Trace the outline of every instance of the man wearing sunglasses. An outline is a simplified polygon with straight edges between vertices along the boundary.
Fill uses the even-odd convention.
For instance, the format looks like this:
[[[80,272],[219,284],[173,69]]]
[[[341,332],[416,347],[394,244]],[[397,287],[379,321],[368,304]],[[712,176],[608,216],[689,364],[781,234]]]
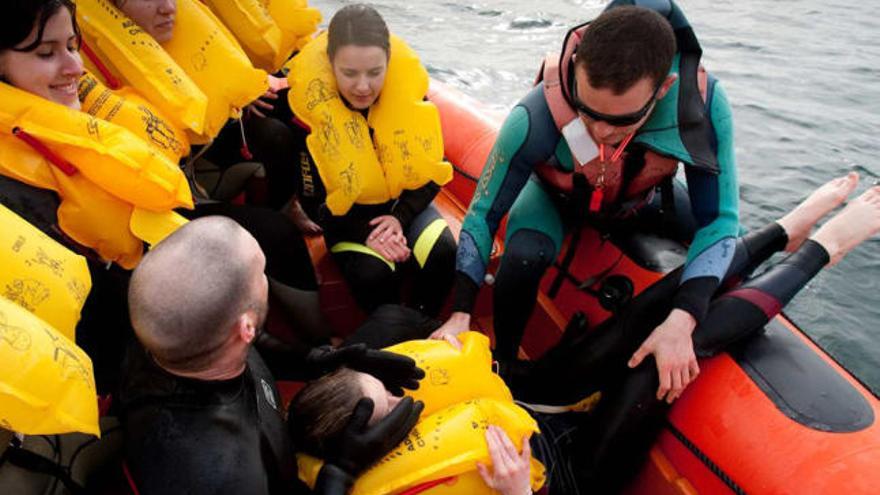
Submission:
[[[540,279],[559,253],[566,230],[586,221],[610,224],[638,214],[661,184],[669,181],[683,163],[695,232],[674,302],[674,309],[629,359],[629,367],[636,367],[652,354],[659,374],[657,400],[674,401],[699,372],[691,337],[733,256],[733,239],[738,233],[738,190],[733,152],[732,118],[724,91],[700,66],[701,47],[682,12],[671,0],[614,0],[597,19],[569,31],[560,58],[547,58],[537,86],[511,111],[502,128],[482,174],[463,225],[458,252],[454,314],[434,336],[448,339],[469,326],[471,310],[486,270],[494,234],[509,211],[505,249],[496,277],[494,321],[497,359],[502,362],[515,358],[528,319],[533,311]]]

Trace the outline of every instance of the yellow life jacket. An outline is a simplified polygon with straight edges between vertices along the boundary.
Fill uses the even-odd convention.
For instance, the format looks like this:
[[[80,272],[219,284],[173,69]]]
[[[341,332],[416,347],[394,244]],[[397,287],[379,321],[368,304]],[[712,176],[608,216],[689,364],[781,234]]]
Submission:
[[[87,355],[73,343],[75,326],[85,299],[92,285],[85,259],[74,254],[0,204],[0,427],[26,434],[57,434],[76,431],[99,435],[96,395],[91,361]]]
[[[437,485],[421,493],[463,493],[478,495],[495,493],[481,479],[476,468],[477,463],[492,465],[484,433],[487,426],[496,425],[505,430],[517,449],[521,449],[523,435],[539,432],[536,422],[526,411],[513,403],[510,393],[503,381],[491,371],[491,356],[488,338],[480,333],[470,332],[461,335],[463,347],[460,352],[444,341],[414,341],[392,346],[388,350],[412,357],[427,372],[418,389],[406,394],[425,402],[425,408],[421,418],[409,435],[399,446],[358,478],[351,492],[355,495],[375,495],[397,493],[419,486]],[[300,454],[298,458],[299,477],[313,487],[322,463],[313,457]],[[531,488],[538,491],[545,482],[544,468],[538,460],[532,459],[531,472]]]
[[[151,105],[131,88],[123,88],[117,91],[110,90],[95,76],[87,71],[79,80],[78,92],[83,111],[100,119],[114,123],[128,129],[163,152],[168,158],[175,162],[189,154],[189,142],[185,133],[181,130],[157,108]]]
[[[291,38],[295,50],[300,50],[313,39],[312,37],[322,19],[321,13],[318,9],[309,6],[307,0],[273,0],[268,3],[268,11],[281,30],[283,39],[282,46],[287,46]]]
[[[417,390],[407,390],[405,394],[425,403],[424,415],[430,414],[460,402],[481,398],[490,398],[505,402],[513,402],[512,395],[503,380],[496,374],[492,372],[492,357],[488,339],[485,335],[474,332],[468,332],[461,335],[462,349],[459,350],[450,345],[443,345],[436,340],[413,340],[389,347],[386,350],[411,357],[427,373]]]
[[[167,52],[184,70],[208,97],[208,107],[205,128],[200,141],[205,142],[215,137],[230,118],[240,118],[242,109],[265,93],[268,88],[268,75],[265,71],[254,68],[247,56],[232,34],[199,0],[177,0],[177,12],[175,33],[171,40],[162,45]]]
[[[0,82],[0,174],[33,186],[54,191],[60,196],[61,204],[58,210],[58,223],[62,230],[75,241],[94,250],[103,258],[130,269],[136,265],[143,253],[143,241],[154,243],[186,221],[171,210],[180,207],[193,208],[192,198],[187,181],[177,164],[125,128],[41,98]]]
[[[111,0],[77,0],[76,15],[83,37],[82,53],[86,67],[112,89],[117,90],[123,85],[132,86],[149,101],[161,109],[167,115],[174,119],[177,126],[199,134],[204,133],[209,99],[196,84],[150,35],[117,9]]]
[[[235,38],[209,10],[197,0],[178,0],[176,22],[173,39],[161,46],[147,33],[115,7],[110,0],[78,0],[77,16],[83,31],[85,60],[90,71],[100,70],[99,63],[123,84],[131,86],[168,115],[178,119],[178,126],[191,131],[190,142],[200,144],[215,138],[230,117],[240,117],[240,109],[262,95],[268,88],[267,73],[254,68]]]
[[[55,241],[4,206],[0,205],[0,273],[0,295],[29,311],[72,340],[82,307],[91,288],[91,279],[86,261]]]
[[[391,56],[383,90],[379,99],[370,109],[366,120],[360,112],[349,109],[340,97],[327,53],[327,34],[323,33],[305,47],[289,64],[290,106],[297,117],[311,127],[312,131],[306,141],[327,192],[326,205],[333,215],[343,215],[355,204],[381,204],[398,197],[404,189],[413,190],[432,182],[443,185],[452,179],[452,166],[443,160],[443,142],[438,111],[432,103],[423,100],[429,85],[428,75],[415,52],[396,36],[391,36]],[[374,131],[371,143],[370,128]]]
[[[240,43],[254,65],[267,71],[273,73],[280,69],[298,46],[300,38],[313,33],[321,17],[318,12],[316,23],[312,24],[309,20],[315,17],[307,15],[312,11],[317,12],[317,9],[298,8],[293,0],[274,0],[270,2],[266,0],[203,0],[233,34]],[[297,31],[283,31],[270,9],[274,6],[275,11],[281,15],[291,17],[287,24],[296,24]]]

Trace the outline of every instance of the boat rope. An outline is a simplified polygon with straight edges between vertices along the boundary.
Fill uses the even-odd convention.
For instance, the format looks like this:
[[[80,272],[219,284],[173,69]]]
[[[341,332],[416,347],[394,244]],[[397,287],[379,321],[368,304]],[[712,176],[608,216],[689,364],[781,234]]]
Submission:
[[[719,466],[705,453],[701,450],[692,442],[668,420],[666,425],[672,435],[694,454],[703,464],[737,495],[747,495],[747,492],[741,487]]]

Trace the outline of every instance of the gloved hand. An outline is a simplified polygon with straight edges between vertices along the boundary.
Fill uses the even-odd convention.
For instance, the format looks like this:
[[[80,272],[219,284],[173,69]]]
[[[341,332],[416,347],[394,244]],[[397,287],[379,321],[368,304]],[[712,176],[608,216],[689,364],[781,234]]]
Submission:
[[[375,405],[370,398],[362,398],[357,404],[346,426],[337,438],[329,439],[324,453],[325,463],[320,472],[314,492],[326,495],[345,494],[359,474],[383,457],[404,440],[416,423],[424,407],[423,403],[406,397],[384,418],[372,426],[367,426]]]
[[[317,377],[343,366],[372,375],[381,381],[390,392],[397,396],[402,396],[404,388],[414,390],[418,388],[420,379],[425,376],[424,371],[417,367],[414,360],[406,356],[382,350],[369,349],[363,343],[337,348],[323,346],[312,349],[306,357],[306,361],[313,373]]]

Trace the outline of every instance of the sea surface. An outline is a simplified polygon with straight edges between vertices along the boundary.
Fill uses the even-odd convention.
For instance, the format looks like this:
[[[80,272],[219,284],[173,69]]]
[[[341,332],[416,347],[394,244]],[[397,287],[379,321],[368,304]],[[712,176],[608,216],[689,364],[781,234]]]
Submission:
[[[880,178],[880,18],[876,14],[877,3],[852,0],[683,0],[679,2],[703,44],[703,65],[722,81],[734,109],[742,223],[748,228],[759,227],[796,205],[809,191],[831,178],[856,169],[862,176],[859,192]],[[607,2],[594,0],[500,0],[477,2],[433,0],[375,0],[371,2],[384,16],[393,32],[404,38],[419,52],[431,75],[503,113],[528,91],[545,53],[558,51],[567,28],[595,17]],[[866,242],[834,268],[823,271],[787,308],[788,315],[825,349],[878,394],[880,390],[880,237]],[[313,0],[309,2],[322,10],[326,23],[337,9],[352,2]]]

